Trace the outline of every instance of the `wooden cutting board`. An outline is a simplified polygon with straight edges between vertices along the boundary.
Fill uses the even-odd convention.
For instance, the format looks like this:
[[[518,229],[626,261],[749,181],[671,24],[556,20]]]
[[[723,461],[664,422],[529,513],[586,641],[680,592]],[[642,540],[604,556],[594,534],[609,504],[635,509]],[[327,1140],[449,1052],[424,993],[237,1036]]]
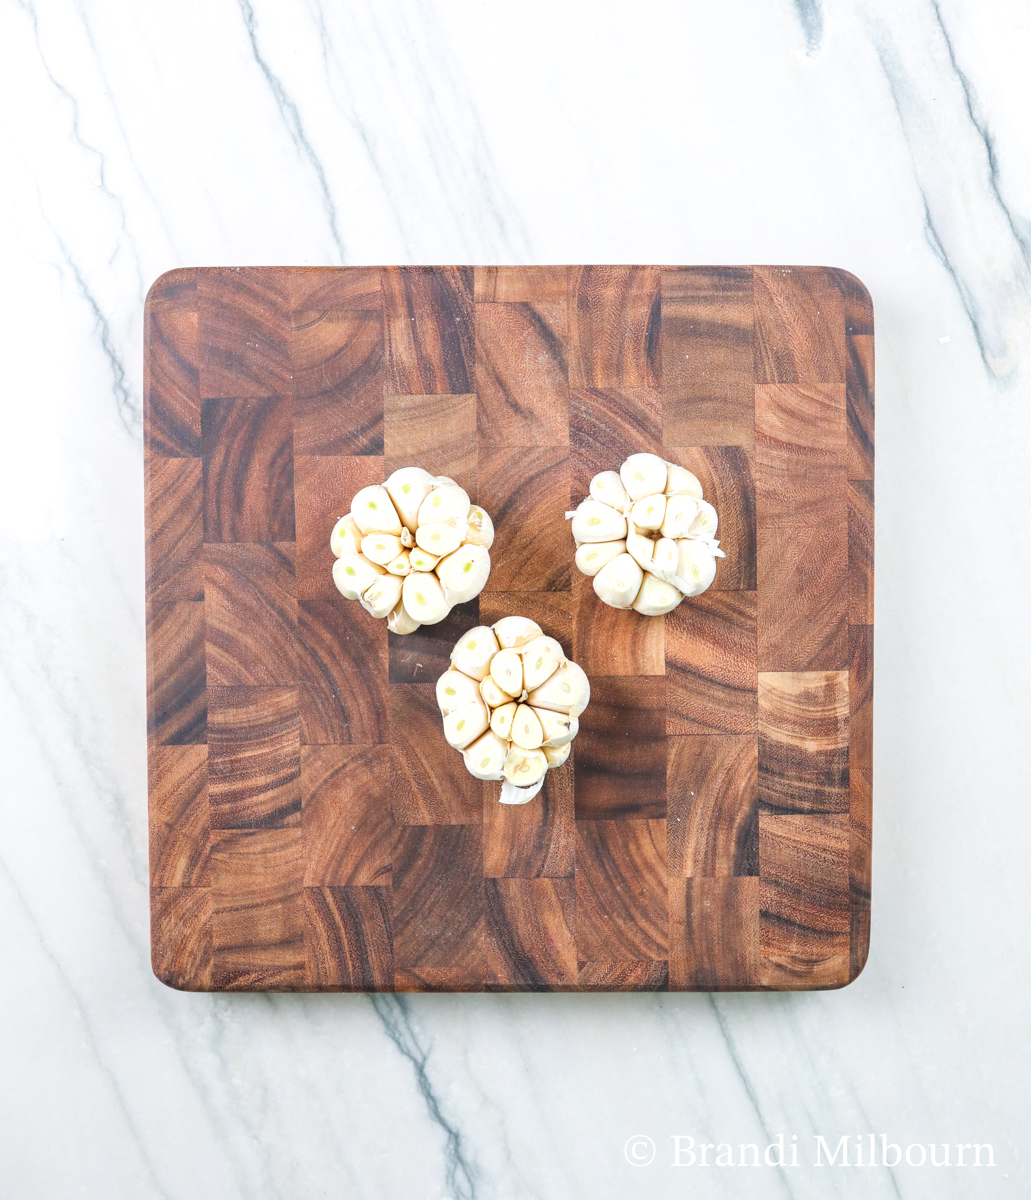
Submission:
[[[146,474],[150,856],[153,970],[169,986],[194,990],[678,990],[830,988],[846,984],[863,968],[869,942],[873,605],[873,332],[871,299],[860,281],[838,269],[788,267],[183,269],[160,277],[146,301]],[[513,613],[535,618],[591,676],[592,696],[570,759],[526,807],[500,807],[497,784],[476,782],[444,740],[433,687],[462,631]],[[400,639],[333,589],[328,534],[356,490],[412,463],[452,476],[492,515],[497,532],[486,591],[437,626]],[[662,619],[605,608],[576,570],[565,511],[586,495],[591,475],[647,450],[691,468],[718,509],[724,550],[713,588]]]

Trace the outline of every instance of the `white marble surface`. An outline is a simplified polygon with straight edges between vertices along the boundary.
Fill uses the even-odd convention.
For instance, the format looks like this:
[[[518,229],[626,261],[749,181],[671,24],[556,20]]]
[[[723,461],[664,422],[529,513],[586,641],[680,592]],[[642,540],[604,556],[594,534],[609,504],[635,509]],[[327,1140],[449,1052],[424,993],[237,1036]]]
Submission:
[[[176,0],[7,0],[0,10],[3,428],[0,480],[0,964],[0,1186],[8,1197],[413,1197],[1023,1197],[1029,1193],[1028,868],[1031,709],[1029,424],[1031,420],[1031,8],[1026,0],[729,0],[725,3],[591,0]],[[763,262],[836,264],[858,273],[875,296],[878,341],[877,654],[873,951],[865,975],[842,993],[791,996],[217,997],[175,995],[151,978],[147,946],[140,403],[142,298],[151,279],[176,264],[434,262]],[[812,1138],[873,1133],[898,1143],[992,1143],[996,1167],[814,1168]],[[782,1132],[803,1148],[794,1169],[672,1167],[672,1136],[763,1145]],[[623,1148],[638,1133],[659,1146],[651,1166],[630,1166]]]

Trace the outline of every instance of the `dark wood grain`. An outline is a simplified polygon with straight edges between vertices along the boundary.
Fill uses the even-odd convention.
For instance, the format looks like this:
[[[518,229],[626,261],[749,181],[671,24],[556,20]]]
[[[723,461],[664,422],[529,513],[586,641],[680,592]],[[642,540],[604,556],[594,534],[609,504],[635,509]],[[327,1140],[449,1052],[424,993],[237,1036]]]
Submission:
[[[874,332],[870,295],[848,271],[814,267],[490,267],[204,269],[168,272],[149,291],[144,318],[144,417],[151,918],[154,973],[172,987],[190,990],[609,991],[841,987],[863,969],[871,939]],[[500,806],[497,783],[474,780],[444,741],[433,686],[463,632],[512,613],[530,617],[590,674],[594,695],[569,758],[528,805]],[[439,624],[399,638],[334,589],[329,534],[357,491],[411,464],[454,478],[491,514],[497,531],[487,589]],[[712,589],[662,619],[607,608],[577,570],[565,512],[586,496],[591,477],[644,450],[692,469],[718,510],[723,550]]]

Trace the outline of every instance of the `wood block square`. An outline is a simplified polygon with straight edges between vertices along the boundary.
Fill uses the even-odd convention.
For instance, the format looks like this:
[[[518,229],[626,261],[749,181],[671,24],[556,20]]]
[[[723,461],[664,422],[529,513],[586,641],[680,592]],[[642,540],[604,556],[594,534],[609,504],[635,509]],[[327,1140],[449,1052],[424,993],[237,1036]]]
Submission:
[[[659,333],[661,321],[660,272],[655,266],[579,266],[570,269],[570,357],[569,380],[571,386],[593,388],[655,388],[661,386],[662,375],[659,348]]]
[[[666,680],[662,677],[617,677],[592,676],[590,703],[579,719],[580,727],[575,742],[576,815],[578,819],[615,820],[662,818],[666,816]]]
[[[874,546],[873,493],[872,481],[851,480],[848,484],[848,530],[849,622],[859,625],[873,625],[874,601],[873,552]]]
[[[147,454],[175,458],[200,457],[200,405],[199,346],[196,271],[172,271],[159,278],[148,292],[144,321],[144,446]]]
[[[719,519],[717,530],[720,546],[727,557],[718,559],[715,579],[711,591],[754,591],[756,587],[756,502],[752,452],[740,446],[703,446],[699,447],[667,447],[665,452],[671,461],[692,471],[702,485],[704,497],[716,507]]]
[[[299,605],[298,621],[299,691],[301,738],[305,744],[368,744],[386,742],[388,730],[387,685],[388,663],[386,622],[372,618],[357,602],[348,601],[338,594],[336,600],[304,602]]]
[[[848,814],[774,815],[760,812],[760,941],[762,952],[761,981],[765,987],[836,987],[848,982],[850,966],[849,829]]]
[[[164,887],[152,885],[150,896],[151,947],[153,972],[160,981],[170,987],[186,991],[207,991],[212,986],[212,934],[211,927],[212,903],[209,889],[197,887]]]
[[[756,384],[845,382],[845,303],[832,272],[820,267],[755,267],[753,271],[755,315],[754,366]]]
[[[475,504],[478,496],[476,420],[476,396],[471,395],[387,396],[385,402],[385,460],[383,464],[383,479],[401,467],[418,466],[435,475],[442,475],[452,479],[465,489]]]
[[[207,702],[205,660],[204,603],[193,601],[152,606],[147,615],[147,688],[148,739],[151,744],[173,745],[204,743],[207,738]]]
[[[572,500],[575,506],[589,494],[590,481],[600,471],[617,470],[631,454],[645,452],[663,455],[662,400],[660,391],[645,388],[574,389],[569,392],[569,436],[573,491]]]
[[[641,675],[663,675],[665,671],[665,618],[645,616],[629,610],[617,610],[603,603],[593,590],[593,580],[574,569],[572,575],[573,658],[592,678],[595,674],[636,676]]]
[[[382,459],[374,456],[347,456],[343,457],[298,457],[295,461],[296,571],[297,598],[301,601],[321,600],[360,606],[357,602],[346,602],[333,584],[332,571],[335,558],[329,544],[332,531],[339,518],[349,513],[351,501],[356,493],[364,487],[382,483],[386,477]]]
[[[204,497],[204,541],[209,542],[272,542],[295,541],[294,511],[292,403],[288,397],[260,399],[205,400],[202,409],[202,434]]]
[[[388,634],[390,683],[416,683],[435,682],[440,675],[449,668],[451,652],[461,636],[482,623],[479,614],[481,596],[465,604],[455,606],[444,620],[434,625],[424,625],[410,635]]]
[[[150,878],[153,887],[170,888],[203,888],[210,882],[209,861],[209,807],[207,787],[207,747],[202,745],[160,746],[152,745],[148,751],[149,836]]]
[[[667,799],[668,862],[670,876],[701,877],[753,876],[759,873],[758,850],[758,753],[756,736],[707,735],[668,738]]]
[[[843,507],[839,521],[806,529],[765,527],[760,520],[757,561],[758,606],[757,629],[759,671],[839,670],[847,664],[847,518]]]
[[[734,445],[750,447],[754,440],[753,287],[751,267],[734,268],[697,268],[663,271],[661,349],[663,395],[662,410],[665,445]]]
[[[668,949],[666,827],[665,820],[576,821],[576,939],[578,958],[581,962],[612,963],[631,961],[666,961]]]
[[[782,385],[756,388],[756,503],[760,528],[769,527],[806,529],[818,524],[831,524],[839,528],[846,501],[846,434],[844,384]]]
[[[640,992],[665,991],[669,989],[669,970],[667,961],[625,961],[597,963],[581,962],[578,979],[578,990],[585,992]]]
[[[392,798],[394,825],[454,825],[479,824],[482,820],[481,783],[466,770],[462,755],[447,744],[443,734],[443,720],[436,702],[434,683],[390,685],[390,728],[392,751]]]
[[[491,626],[504,617],[511,615],[520,615],[536,622],[546,636],[552,637],[559,641],[568,657],[572,657],[571,592],[510,592],[482,592],[479,598],[479,624]]]
[[[849,626],[849,748],[850,766],[872,772],[873,698],[873,626]]]
[[[464,977],[475,976],[482,982],[484,967],[484,893],[481,827],[469,825],[406,826],[398,830],[393,870],[392,916],[394,939],[395,969],[416,968],[440,968],[461,971]]]
[[[304,915],[302,882],[301,829],[294,829],[222,832],[213,838],[212,851],[213,953],[212,986],[225,990],[297,990],[305,985]]]
[[[665,648],[668,711],[667,730],[670,734],[725,733],[751,733],[757,729],[756,702],[757,674],[756,645],[756,595],[752,592],[709,592],[687,600],[666,617]]]
[[[256,685],[289,685],[298,683],[297,640],[297,602],[295,597],[294,544],[249,544],[212,544],[205,547],[203,558],[206,636],[206,669],[209,686]]]
[[[484,876],[490,878],[555,878],[572,876],[574,871],[574,762],[577,751],[574,746],[571,757],[562,767],[547,772],[543,788],[535,801],[524,805],[501,804],[498,799],[502,784],[493,781],[482,783],[484,839]]]
[[[533,991],[565,990],[576,986],[578,971],[574,931],[575,909],[575,884],[573,879],[522,879],[506,878],[485,880],[486,952],[486,983],[488,988]]]
[[[222,830],[282,829],[301,825],[300,756],[300,722],[297,687],[227,687],[209,689],[208,781],[212,828]]]
[[[221,398],[270,397],[288,395],[291,381],[290,344],[290,300],[285,280],[273,272],[260,268],[200,270],[197,284],[199,319],[200,365],[199,380],[202,399]]]
[[[669,886],[670,930],[669,990],[695,990],[706,991],[751,990],[757,986],[761,978],[759,936],[759,879],[754,877],[729,877],[709,878],[696,876],[692,878],[671,878]]]
[[[568,296],[568,284],[569,268],[562,266],[494,266],[474,268],[474,289],[476,302],[501,303],[565,303]]]
[[[566,447],[482,448],[479,457],[479,503],[490,515],[495,527],[495,540],[490,552],[493,566],[484,591],[521,592],[560,591],[569,590],[573,554],[572,541],[564,514],[570,507],[569,453]]]
[[[848,433],[848,478],[872,480],[874,475],[874,339],[872,335],[847,336],[846,389]]]
[[[763,810],[786,813],[839,813],[849,811],[849,680],[847,671],[797,673],[764,673],[759,676],[759,801]]]
[[[339,887],[354,885],[390,885],[393,835],[391,815],[391,749],[386,745],[355,747],[333,746],[303,747],[301,761],[304,886]]]
[[[383,313],[376,309],[364,311],[307,310],[293,313],[290,347],[293,380],[295,453],[303,455],[378,455],[383,453],[383,428],[385,371]]]
[[[314,990],[345,991],[388,991],[392,989],[394,976],[391,919],[391,893],[389,887],[367,886],[305,887],[304,895],[305,986]]]
[[[148,536],[146,542],[147,600],[160,602],[203,600],[203,579],[200,564],[200,554],[203,538],[203,513],[202,464],[200,459],[147,458],[144,463]]]
[[[850,914],[850,979],[855,979],[865,967],[869,951],[871,894],[872,796],[872,783],[869,771],[853,768],[850,772],[849,866]]]
[[[497,304],[477,303],[475,307],[476,331],[476,381],[479,437],[490,446],[546,446],[569,445],[567,309],[564,296],[559,303],[534,302]]]
[[[383,280],[388,356],[387,395],[418,395],[438,394],[471,395],[474,391],[475,346],[473,312],[473,270],[467,267],[397,267],[383,269]]]

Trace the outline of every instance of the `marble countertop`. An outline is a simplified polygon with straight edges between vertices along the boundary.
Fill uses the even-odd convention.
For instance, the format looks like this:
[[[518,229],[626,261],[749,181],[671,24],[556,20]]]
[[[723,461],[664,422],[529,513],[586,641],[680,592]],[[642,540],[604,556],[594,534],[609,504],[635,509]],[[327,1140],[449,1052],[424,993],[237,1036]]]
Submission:
[[[1031,10],[1025,0],[978,5],[955,0],[729,0],[728,4],[435,0],[220,0],[144,6],[119,0],[14,0],[0,13],[4,434],[0,494],[0,704],[4,767],[0,803],[0,1177],[10,1197],[542,1197],[1021,1197],[1028,1194],[1028,860],[1031,723],[1029,424],[1031,420]],[[147,904],[140,318],[147,285],[180,264],[551,262],[824,263],[853,270],[873,292],[877,316],[877,680],[872,954],[864,975],[846,991],[816,994],[569,996],[186,996],[164,989],[149,971]],[[789,1166],[716,1166],[720,1143],[773,1145],[783,1134]],[[878,1164],[903,1154],[898,1166],[815,1166],[821,1143],[870,1161],[870,1134]],[[957,1145],[991,1144],[995,1166],[956,1166]],[[951,1147],[949,1168],[918,1162],[927,1145]]]

